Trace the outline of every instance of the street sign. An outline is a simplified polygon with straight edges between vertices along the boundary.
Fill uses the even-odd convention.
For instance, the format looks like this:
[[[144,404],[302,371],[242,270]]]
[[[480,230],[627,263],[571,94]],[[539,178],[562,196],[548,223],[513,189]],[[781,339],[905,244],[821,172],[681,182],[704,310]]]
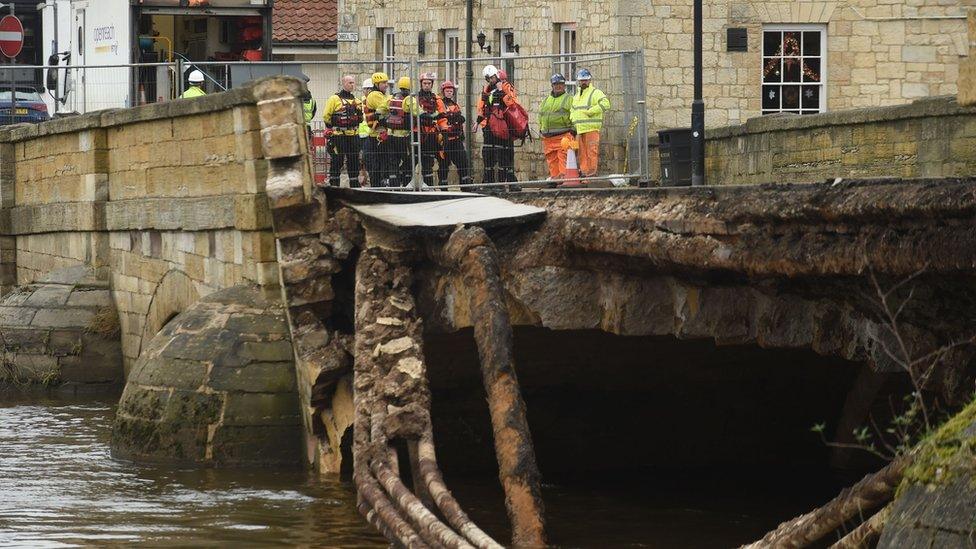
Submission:
[[[23,44],[24,30],[22,23],[16,16],[8,15],[0,19],[0,53],[10,58],[14,58],[21,52]]]
[[[359,42],[359,32],[337,32],[337,41],[342,42]]]

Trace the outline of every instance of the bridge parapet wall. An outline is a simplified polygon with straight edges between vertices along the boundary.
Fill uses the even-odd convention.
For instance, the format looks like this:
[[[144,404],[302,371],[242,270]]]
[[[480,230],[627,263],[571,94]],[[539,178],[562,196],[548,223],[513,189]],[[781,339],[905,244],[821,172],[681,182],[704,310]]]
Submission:
[[[955,97],[937,97],[918,100],[906,105],[849,110],[813,115],[774,115],[750,119],[744,124],[713,129],[706,132],[706,162],[707,184],[728,185],[782,182],[814,182],[837,178],[920,177],[965,177],[976,173],[976,106],[960,106]],[[661,180],[657,138],[653,135],[650,158],[652,179]]]
[[[278,279],[275,248],[265,187],[268,170],[261,143],[261,129],[252,88],[247,87],[198,99],[149,105],[132,109],[109,110],[27,126],[16,126],[0,130],[0,235],[0,286],[33,283],[51,270],[84,265],[93,267],[98,277],[109,282],[119,311],[126,368],[138,357],[145,335],[153,336],[165,321],[205,294],[244,283],[276,286]]]

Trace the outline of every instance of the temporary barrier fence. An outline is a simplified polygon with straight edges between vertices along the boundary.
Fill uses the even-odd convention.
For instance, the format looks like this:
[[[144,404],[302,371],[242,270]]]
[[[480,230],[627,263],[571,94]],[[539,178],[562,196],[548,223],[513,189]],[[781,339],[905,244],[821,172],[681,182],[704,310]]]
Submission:
[[[179,60],[169,63],[70,66],[23,66],[18,74],[31,74],[52,115],[60,115],[134,106],[178,98],[186,88],[189,72],[199,69],[205,76],[204,91],[213,93],[236,87],[258,77],[274,74],[306,75],[309,92],[318,109],[310,127],[310,153],[318,184],[329,184],[329,170],[337,154],[363,148],[359,174],[350,174],[344,165],[339,179],[343,185],[359,185],[409,187],[459,188],[460,178],[444,147],[445,138],[424,138],[426,131],[385,131],[386,139],[376,147],[367,143],[376,138],[357,138],[357,143],[345,137],[329,136],[323,116],[328,99],[340,89],[342,76],[354,78],[354,94],[361,102],[364,98],[362,82],[382,70],[394,81],[387,93],[395,93],[399,77],[409,76],[415,102],[422,73],[435,73],[434,93],[441,94],[440,86],[449,76],[456,86],[456,99],[464,116],[463,147],[471,175],[471,186],[487,188],[515,184],[496,170],[485,170],[485,156],[493,161],[491,147],[485,147],[485,128],[476,128],[477,104],[485,84],[481,71],[490,63],[505,71],[529,117],[530,137],[516,142],[502,154],[513,154],[512,167],[518,185],[553,186],[561,181],[550,178],[539,127],[539,106],[551,90],[550,77],[557,72],[567,77],[567,94],[574,95],[579,90],[574,73],[584,67],[593,74],[592,85],[606,94],[611,106],[604,114],[599,147],[599,167],[596,175],[579,180],[596,185],[636,184],[650,179],[646,152],[648,139],[643,54],[640,50],[524,56],[487,56],[451,59],[273,62],[192,62]],[[430,127],[422,120],[417,109],[411,109],[410,128]],[[469,62],[473,76],[469,84],[466,77]],[[453,155],[458,161],[457,143],[452,143]],[[13,111],[7,121],[20,122]]]

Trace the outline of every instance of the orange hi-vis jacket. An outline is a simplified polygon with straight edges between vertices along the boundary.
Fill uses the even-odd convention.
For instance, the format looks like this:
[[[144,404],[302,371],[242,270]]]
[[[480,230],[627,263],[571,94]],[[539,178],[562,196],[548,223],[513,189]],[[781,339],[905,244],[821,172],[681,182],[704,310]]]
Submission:
[[[507,81],[502,81],[501,94],[501,104],[497,103],[498,90],[487,84],[483,89],[477,105],[478,113],[482,117],[481,126],[485,127],[492,109],[497,108],[506,107],[518,102],[517,93],[514,87]]]

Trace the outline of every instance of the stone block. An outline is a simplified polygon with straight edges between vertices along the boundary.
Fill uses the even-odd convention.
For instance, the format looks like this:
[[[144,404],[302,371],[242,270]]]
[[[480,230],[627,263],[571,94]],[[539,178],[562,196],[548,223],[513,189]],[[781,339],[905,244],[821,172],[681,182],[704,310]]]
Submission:
[[[238,368],[215,368],[209,377],[209,388],[219,391],[263,393],[292,393],[296,391],[296,380],[293,362],[281,362],[279,363],[254,363]]]
[[[297,393],[227,393],[223,416],[223,426],[249,426],[262,425],[277,426],[296,425],[301,422],[299,413],[300,409]]]
[[[62,382],[87,383],[118,383],[124,380],[120,353],[116,352],[112,360],[102,359],[100,355],[96,356],[82,355],[61,357],[59,360]]]
[[[74,327],[87,328],[90,326],[94,318],[94,311],[83,309],[44,308],[38,310],[31,323],[32,326],[42,327],[63,328],[70,328]]]
[[[60,357],[72,355],[78,355],[82,352],[83,337],[84,330],[80,329],[55,329],[50,331],[48,349],[49,354]]]
[[[215,464],[225,466],[282,466],[297,465],[303,455],[302,434],[300,424],[289,425],[257,426],[253,425],[243,426],[222,425],[215,433],[212,443],[212,456]]]
[[[308,149],[303,148],[305,141],[305,129],[304,124],[290,124],[286,125],[262,128],[261,135],[264,157],[268,159],[281,159],[299,156]]]
[[[30,325],[36,315],[37,309],[29,307],[15,306],[0,306],[0,326],[6,327],[13,326],[25,326]]]
[[[291,361],[293,358],[293,351],[291,342],[287,340],[279,341],[243,341],[240,346],[239,353],[241,360],[246,364],[258,362],[280,362]]]
[[[49,331],[32,328],[14,328],[4,325],[0,330],[3,336],[0,340],[0,347],[3,351],[7,352],[31,354],[47,354],[48,350]]]
[[[189,360],[173,359],[156,359],[145,367],[131,373],[129,381],[137,384],[162,387],[172,387],[176,389],[188,391],[195,391],[202,388],[206,382],[208,367],[205,362]]]
[[[282,126],[294,124],[304,124],[303,112],[301,103],[296,97],[290,96],[264,100],[257,102],[257,110],[261,127],[268,128],[275,126]]]
[[[13,368],[18,372],[20,377],[27,379],[36,383],[42,383],[46,384],[53,383],[59,380],[60,376],[60,372],[57,358],[49,355],[31,354],[18,354],[13,357],[12,364]]]

